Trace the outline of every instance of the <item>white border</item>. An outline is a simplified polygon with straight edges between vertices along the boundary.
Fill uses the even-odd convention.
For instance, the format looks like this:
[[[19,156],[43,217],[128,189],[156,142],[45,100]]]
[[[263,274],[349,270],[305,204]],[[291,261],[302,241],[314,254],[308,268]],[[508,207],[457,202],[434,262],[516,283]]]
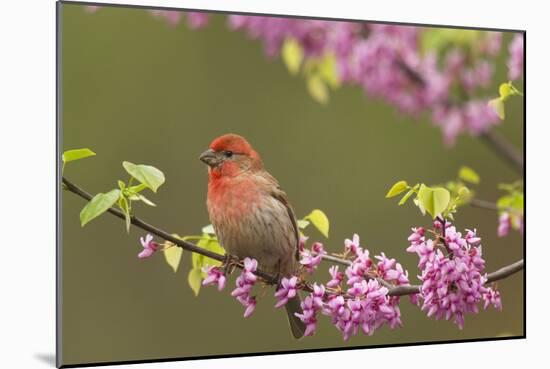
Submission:
[[[0,154],[2,173],[0,179],[0,225],[2,241],[0,256],[0,331],[1,345],[0,366],[7,368],[53,367],[42,358],[53,355],[55,348],[55,269],[54,265],[55,235],[55,175],[54,171],[55,145],[54,115],[55,109],[55,2],[51,0],[13,1],[3,2],[0,14],[1,54]],[[516,368],[543,357],[547,344],[548,325],[547,320],[548,299],[545,291],[548,250],[546,210],[543,206],[548,203],[548,140],[550,136],[548,107],[550,97],[548,75],[550,64],[547,17],[543,2],[511,2],[487,0],[465,0],[458,2],[396,0],[371,2],[346,0],[332,1],[282,0],[112,1],[122,3],[332,17],[521,29],[527,29],[528,80],[527,87],[528,136],[527,157],[528,302],[527,340],[444,345],[259,357],[150,364],[143,364],[131,368],[216,368],[228,366],[237,368],[323,367],[355,366],[360,367],[425,367],[466,368],[471,367]]]

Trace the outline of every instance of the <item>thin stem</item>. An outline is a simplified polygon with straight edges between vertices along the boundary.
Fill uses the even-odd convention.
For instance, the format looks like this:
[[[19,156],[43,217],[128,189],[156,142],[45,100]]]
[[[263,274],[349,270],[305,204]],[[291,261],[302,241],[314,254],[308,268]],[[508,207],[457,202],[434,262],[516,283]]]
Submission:
[[[205,249],[194,244],[175,237],[165,231],[154,226],[135,216],[131,216],[131,224],[174,244],[179,247],[188,251],[200,254],[225,263],[228,257]],[[525,268],[523,259],[504,267],[488,275],[487,284],[505,278]],[[388,296],[400,296],[420,293],[420,286],[416,285],[398,286],[394,286],[382,279],[376,278],[382,285],[388,288]],[[62,180],[65,189],[75,194],[88,201],[92,199],[93,196],[87,192],[63,177]],[[276,285],[278,282],[278,278],[260,270],[256,270],[255,274],[264,280],[266,283]],[[348,266],[351,265],[351,261],[339,258],[329,255],[323,255],[322,260]],[[110,208],[106,211],[122,220],[125,220],[125,214],[116,208]],[[312,291],[306,284],[301,288],[307,291]],[[236,266],[242,268],[241,262]]]
[[[524,166],[524,160],[522,154],[512,145],[501,136],[497,134],[494,130],[489,130],[481,135],[482,141],[486,143],[488,147],[494,151],[502,158],[515,170],[520,174],[524,173],[523,172]]]
[[[488,201],[474,198],[467,203],[471,206],[474,207],[479,208],[496,211],[498,208],[496,204]]]

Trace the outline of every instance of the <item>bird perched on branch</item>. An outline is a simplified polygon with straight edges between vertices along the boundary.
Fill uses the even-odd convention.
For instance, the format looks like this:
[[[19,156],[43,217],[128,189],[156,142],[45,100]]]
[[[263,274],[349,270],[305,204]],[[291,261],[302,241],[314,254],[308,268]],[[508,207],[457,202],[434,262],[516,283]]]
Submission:
[[[300,265],[298,248],[299,234],[295,215],[285,193],[280,187],[276,179],[265,170],[260,156],[244,138],[235,134],[226,134],[213,140],[209,149],[200,154],[200,160],[207,164],[209,180],[208,185],[207,206],[210,218],[221,246],[230,254],[242,258],[249,257],[258,260],[260,270],[276,274],[281,278],[297,274]],[[297,294],[293,299],[289,300],[285,306],[293,336],[298,339],[304,335],[305,325],[294,313],[301,312],[300,298]]]

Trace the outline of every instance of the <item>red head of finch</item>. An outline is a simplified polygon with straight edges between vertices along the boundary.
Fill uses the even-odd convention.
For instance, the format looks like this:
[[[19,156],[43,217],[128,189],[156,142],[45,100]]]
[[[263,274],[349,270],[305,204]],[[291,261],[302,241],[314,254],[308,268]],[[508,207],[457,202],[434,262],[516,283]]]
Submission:
[[[299,267],[298,254],[299,234],[295,216],[284,191],[280,187],[276,179],[265,170],[260,156],[243,137],[233,134],[226,134],[213,140],[209,149],[201,154],[200,159],[208,165],[208,185],[207,206],[210,218],[220,243],[229,254],[242,258],[249,257],[257,260],[261,270],[285,277],[297,273]],[[303,334],[306,326],[293,313],[301,312],[299,295],[285,304],[293,336],[299,339]]]

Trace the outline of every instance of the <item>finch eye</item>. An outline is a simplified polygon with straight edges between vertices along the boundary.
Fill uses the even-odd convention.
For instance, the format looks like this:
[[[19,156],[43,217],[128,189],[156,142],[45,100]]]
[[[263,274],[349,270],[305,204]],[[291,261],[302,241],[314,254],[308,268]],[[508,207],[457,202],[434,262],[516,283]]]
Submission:
[[[230,158],[233,157],[233,152],[231,151],[226,151],[225,150],[224,155],[226,158]]]

